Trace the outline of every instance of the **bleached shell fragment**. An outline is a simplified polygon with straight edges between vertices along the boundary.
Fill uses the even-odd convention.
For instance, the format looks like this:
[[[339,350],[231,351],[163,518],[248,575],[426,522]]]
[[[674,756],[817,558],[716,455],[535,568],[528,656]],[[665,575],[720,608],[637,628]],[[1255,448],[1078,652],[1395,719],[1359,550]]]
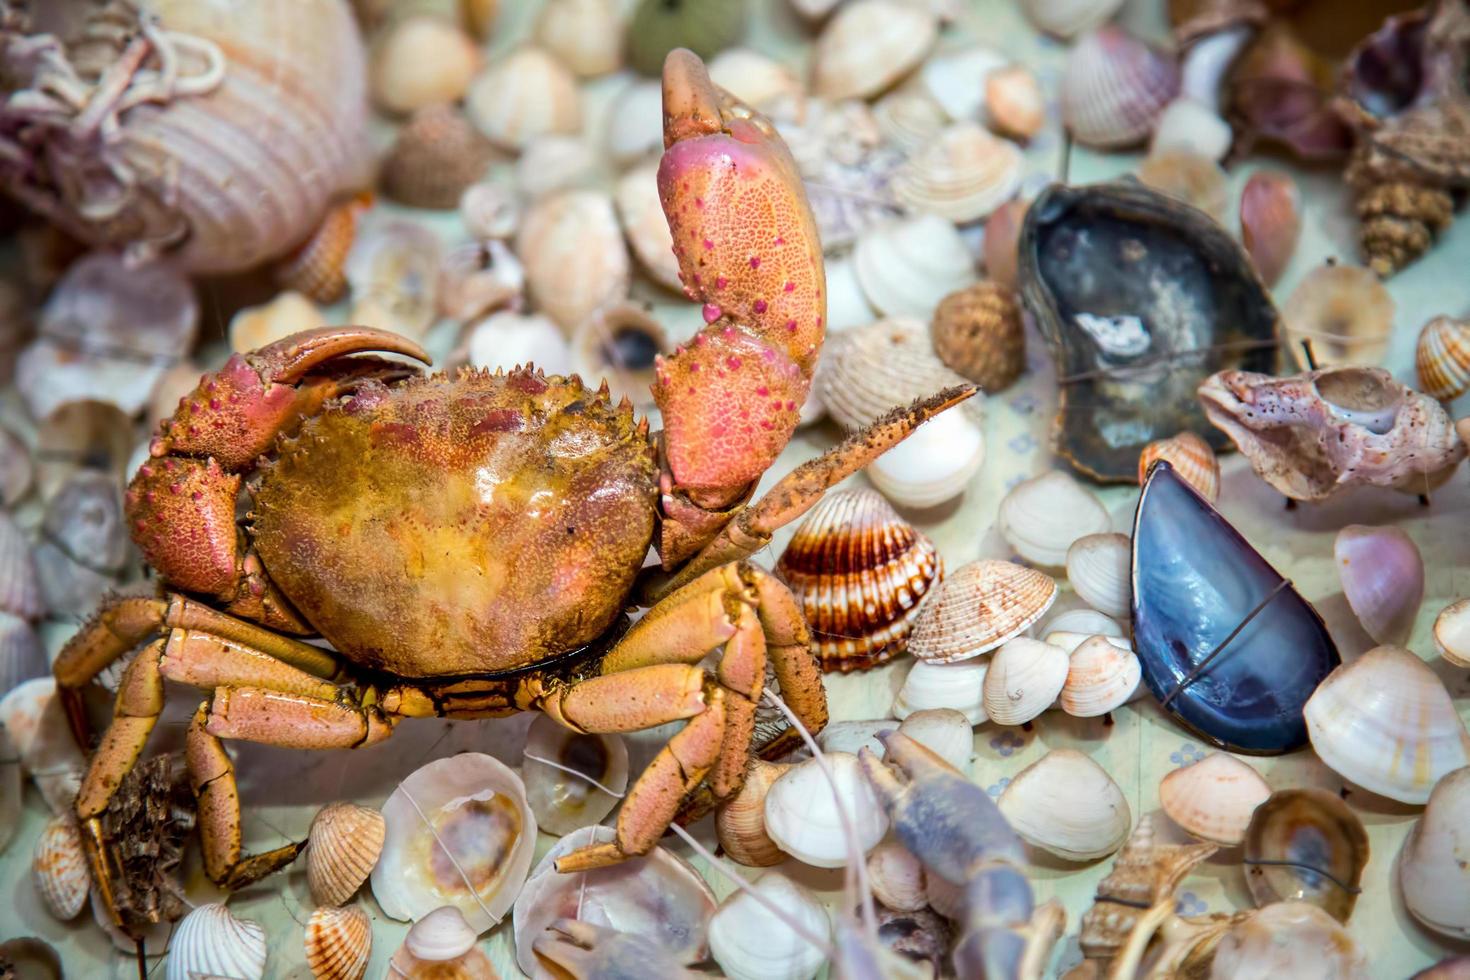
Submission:
[[[527,211],[516,242],[516,251],[525,268],[530,295],[537,308],[553,319],[564,331],[570,332],[597,308],[627,295],[631,268],[611,197],[595,190],[574,190],[556,193],[538,201]]]
[[[1172,770],[1162,780],[1159,787],[1160,803],[1165,813],[1185,831],[1198,838],[1227,846],[1236,846],[1244,841],[1255,809],[1271,795],[1271,788],[1252,766],[1226,753],[1216,752],[1195,763]]]
[[[953,571],[919,613],[908,648],[918,660],[946,663],[974,658],[1018,636],[1044,615],[1055,600],[1058,589],[1055,581],[1045,573],[1009,562],[987,559],[969,563]]]
[[[656,283],[670,290],[682,290],[678,261],[673,251],[673,240],[660,200],[657,187],[657,162],[650,162],[632,168],[618,179],[614,191],[614,198],[622,229],[642,270]]]
[[[366,974],[372,947],[371,922],[367,913],[359,904],[345,907],[323,907],[313,910],[306,925],[304,943],[306,960],[315,980],[361,980]]]
[[[1470,321],[1437,315],[1422,327],[1416,346],[1415,363],[1421,391],[1443,401],[1457,398],[1470,388]]]
[[[1093,636],[1082,642],[1070,653],[1067,677],[1059,696],[1060,705],[1066,713],[1075,717],[1095,717],[1107,714],[1129,701],[1137,690],[1141,679],[1141,664],[1132,650],[1120,646],[1111,637]]]
[[[926,421],[902,443],[889,450],[868,466],[866,471],[870,480],[888,499],[901,506],[912,508],[922,508],[938,506],[962,494],[979,471],[985,459],[985,444],[983,431],[960,411],[947,411]]]
[[[76,917],[86,903],[91,883],[91,877],[81,836],[74,817],[70,815],[52,817],[43,829],[34,846],[31,865],[33,882],[48,911],[59,920],[68,921]]]
[[[946,127],[909,159],[893,178],[894,193],[900,201],[921,212],[936,214],[962,224],[985,217],[1016,193],[1020,185],[1023,169],[1023,158],[1019,147],[1010,141],[993,136],[974,122],[964,121]]]
[[[726,48],[708,61],[707,67],[712,81],[746,104],[772,119],[788,119],[801,120],[805,115],[806,93],[800,77],[788,66],[758,51],[744,47]]]
[[[717,837],[726,855],[736,862],[749,867],[766,867],[781,863],[786,857],[766,831],[764,809],[766,795],[774,782],[790,768],[790,764],[774,763],[756,758],[752,760],[741,788],[736,795],[720,805],[716,814]],[[834,726],[829,725],[822,734],[830,733]],[[833,751],[824,742],[823,751]],[[891,728],[893,723],[885,721],[885,726]]]
[[[1054,749],[1015,776],[998,799],[999,808],[1017,834],[1030,843],[1060,857],[1074,861],[1091,861],[1116,851],[1127,840],[1132,814],[1121,790],[1105,770],[1088,756],[1071,748]]]
[[[1069,40],[1106,23],[1123,4],[1123,0],[1024,0],[1021,6],[1032,23],[1044,32],[1064,40]]]
[[[1398,875],[1406,906],[1416,919],[1435,931],[1458,940],[1470,939],[1470,824],[1465,820],[1470,808],[1470,768],[1462,768],[1446,775],[1435,785],[1425,811],[1405,840],[1398,865]]]
[[[1172,437],[1148,443],[1140,453],[1139,468],[1139,482],[1142,486],[1153,463],[1158,460],[1166,460],[1175,470],[1177,475],[1213,504],[1218,500],[1220,489],[1220,471],[1218,459],[1213,449],[1203,438],[1192,432],[1186,431]]]
[[[548,133],[575,133],[581,125],[580,98],[575,78],[569,69],[542,48],[527,44],[516,49],[490,65],[473,80],[466,95],[466,110],[479,129],[496,144],[511,150],[519,150],[536,137]]]
[[[855,272],[864,294],[875,309],[888,316],[908,315],[928,319],[942,298],[976,281],[974,262],[960,234],[950,221],[936,214],[924,214],[876,226],[866,231],[859,237],[854,253]]]
[[[933,14],[914,5],[886,0],[854,0],[843,5],[826,25],[816,42],[813,54],[813,90],[821,97],[834,100],[875,95],[905,76],[922,62],[937,38],[937,21]]]
[[[599,822],[615,807],[627,786],[629,777],[627,748],[621,736],[616,734],[575,733],[546,715],[537,715],[528,730],[522,774],[530,807],[536,815],[538,827],[552,834],[564,834],[583,826]],[[570,768],[582,776],[566,772]]]
[[[1403,529],[1392,525],[1376,527],[1353,524],[1342,528],[1334,540],[1334,555],[1343,591],[1350,607],[1367,633],[1377,643],[1403,644],[1407,642],[1423,598],[1425,587],[1424,563],[1416,544]]]
[[[941,109],[949,121],[980,120],[984,111],[987,80],[991,74],[1005,67],[1007,60],[1002,53],[987,45],[971,45],[959,49],[937,53],[925,61],[916,75],[918,85]]]
[[[468,362],[473,366],[489,370],[509,370],[517,366],[533,364],[547,373],[566,374],[573,370],[571,350],[560,328],[547,317],[537,314],[521,314],[505,310],[492,315],[471,328],[467,343]]]
[[[774,911],[742,890],[733,891],[710,920],[708,930],[711,955],[726,976],[735,980],[811,980],[826,962],[826,954],[792,929],[788,922],[794,922],[810,933],[825,939],[830,936],[831,924],[825,907],[805,888],[779,872],[767,872],[751,883],[751,887],[779,911]]]
[[[1086,535],[1111,531],[1111,519],[1107,511],[1094,495],[1065,472],[1050,471],[1018,484],[1008,492],[999,505],[998,524],[1002,535],[1021,558],[1042,566],[1059,567],[1065,564],[1068,551],[1073,543]]]
[[[308,881],[313,900],[320,906],[344,906],[368,878],[382,851],[386,832],[384,816],[376,810],[349,802],[336,802],[323,807],[314,817],[309,831],[306,858]]]
[[[891,709],[894,718],[905,719],[917,711],[938,708],[948,708],[961,712],[973,727],[988,720],[983,699],[984,679],[990,663],[982,659],[969,659],[950,663],[918,660],[909,671]]]
[[[175,925],[166,962],[166,980],[194,980],[199,977],[227,977],[233,980],[260,980],[264,976],[268,950],[264,930],[258,923],[237,918],[222,904],[211,903],[198,906]]]
[[[865,853],[882,839],[889,827],[889,820],[861,769],[857,757],[843,753],[833,753],[826,756],[826,765],[833,778],[837,796],[817,758],[799,763],[775,781],[765,799],[766,830],[783,851],[802,862],[816,867],[833,868],[845,866],[849,859],[847,841],[837,807],[841,806],[847,812],[858,852]]]
[[[616,164],[625,167],[644,159],[656,157],[663,147],[662,110],[662,85],[657,79],[641,79],[634,82],[615,96],[608,110],[608,120],[605,135],[606,146]]]
[[[913,712],[899,724],[898,732],[921,744],[942,758],[958,771],[967,772],[973,754],[974,740],[973,727],[963,712],[950,708],[931,708]]]
[[[1470,599],[1459,599],[1445,607],[1437,616],[1433,628],[1434,641],[1437,650],[1444,659],[1457,667],[1470,668]]]
[[[1020,725],[1036,718],[1056,702],[1067,680],[1069,669],[1069,658],[1066,652],[1047,643],[1025,637],[1016,637],[1003,644],[993,655],[984,681],[983,694],[986,711],[992,721],[1002,725]]]
[[[1120,618],[1128,615],[1131,607],[1131,549],[1129,537],[1112,531],[1082,536],[1072,543],[1067,552],[1066,565],[1068,580],[1078,595],[1090,606],[1110,617]]]
[[[849,330],[828,338],[816,387],[819,396],[833,418],[849,430],[865,426],[898,407],[946,388],[966,384],[965,379],[943,363],[935,353],[926,324],[916,317],[896,316]],[[961,407],[938,416],[967,415],[972,422],[983,423],[983,400],[974,396]]]
[[[922,863],[897,840],[889,840],[881,843],[867,855],[867,873],[874,897],[887,907],[902,911],[918,911],[928,903],[926,876]]]
[[[1102,149],[1123,148],[1140,143],[1149,135],[1161,111],[1177,94],[1180,84],[1179,68],[1172,56],[1156,50],[1117,26],[1108,25],[1081,38],[1070,50],[1061,85],[1060,98],[1063,121],[1075,138],[1085,145]]]

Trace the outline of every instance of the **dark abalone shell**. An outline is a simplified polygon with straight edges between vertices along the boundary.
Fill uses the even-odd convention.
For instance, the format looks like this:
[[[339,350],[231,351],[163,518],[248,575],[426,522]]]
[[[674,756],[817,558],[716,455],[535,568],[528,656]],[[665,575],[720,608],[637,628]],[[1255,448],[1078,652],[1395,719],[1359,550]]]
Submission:
[[[1052,185],[1030,205],[1019,241],[1019,282],[1023,300],[1051,349],[1059,384],[1059,407],[1054,429],[1057,452],[1083,474],[1104,482],[1134,482],[1140,450],[1149,442],[1192,430],[1220,452],[1230,443],[1206,421],[1194,392],[1213,372],[1232,367],[1272,374],[1278,358],[1278,314],[1241,246],[1214,220],[1202,212],[1131,181],[1080,187]]]
[[[1319,614],[1289,583],[1277,593],[1194,679],[1180,687],[1185,678],[1217,648],[1284,580],[1210,504],[1181,479],[1167,462],[1158,462],[1147,477],[1135,518],[1132,546],[1133,635],[1146,686],[1176,720],[1212,744],[1234,752],[1272,755],[1303,747],[1308,740],[1302,709],[1319,682],[1340,663],[1338,652]]]

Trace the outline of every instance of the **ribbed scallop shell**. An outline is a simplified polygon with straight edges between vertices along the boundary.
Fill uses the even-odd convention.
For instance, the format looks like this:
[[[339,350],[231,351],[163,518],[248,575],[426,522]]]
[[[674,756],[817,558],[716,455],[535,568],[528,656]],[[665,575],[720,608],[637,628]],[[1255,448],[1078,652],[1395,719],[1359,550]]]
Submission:
[[[776,565],[776,572],[790,585],[815,636],[823,669],[845,672],[877,666],[902,652],[924,596],[943,575],[943,563],[930,540],[896,513],[880,493],[865,488],[829,493],[807,516]]]
[[[1045,573],[1009,562],[985,559],[960,566],[945,580],[917,617],[907,648],[918,659],[943,663],[968,659],[993,649],[1023,632],[1045,613],[1057,596],[1057,583]]]
[[[343,296],[347,288],[345,265],[356,235],[361,215],[372,203],[372,195],[360,194],[338,203],[329,208],[318,229],[276,267],[276,281],[286,289],[296,291],[317,303],[326,304],[334,303]]]
[[[1000,391],[1013,383],[1025,370],[1025,338],[1020,308],[1011,289],[992,282],[981,282],[945,297],[936,308],[931,327],[934,350],[944,363],[988,392]]]
[[[313,911],[306,926],[304,943],[306,959],[315,980],[360,980],[365,976],[371,951],[372,940],[371,923],[368,915],[360,905],[346,907],[323,907]]]
[[[51,818],[37,839],[32,860],[33,881],[48,910],[59,920],[68,921],[77,916],[87,902],[91,879],[83,844],[75,819],[69,814]]]
[[[898,199],[918,211],[941,215],[959,224],[984,218],[1017,192],[1023,172],[1023,155],[1016,144],[992,135],[974,122],[964,121],[946,127],[894,174],[893,189]]]
[[[766,832],[764,813],[765,797],[771,785],[792,766],[753,758],[740,791],[718,808],[716,816],[717,837],[727,857],[747,867],[767,867],[781,863],[787,857]]]
[[[27,680],[52,675],[45,649],[39,636],[30,622],[19,617],[0,611],[0,697]],[[0,829],[0,838],[5,833]]]
[[[839,332],[829,337],[822,370],[817,374],[817,395],[833,418],[849,429],[865,426],[894,408],[951,386],[965,384],[965,379],[949,368],[935,355],[925,323],[909,317],[895,317],[858,328]],[[971,398],[961,409],[972,421],[983,422],[983,403]]]
[[[516,242],[516,252],[524,264],[530,295],[537,308],[569,333],[597,308],[625,296],[629,288],[630,262],[610,196],[596,191],[565,191],[539,200],[526,214]]]
[[[449,105],[432,105],[418,109],[401,129],[381,164],[379,183],[387,197],[414,207],[447,210],[457,207],[462,193],[484,175],[497,154],[490,142],[460,111]]]
[[[172,933],[166,965],[166,980],[195,980],[199,977],[227,977],[233,980],[260,980],[264,976],[267,951],[265,932],[258,923],[237,918],[222,904],[211,903],[199,906],[181,920]]]
[[[1178,476],[1213,504],[1218,500],[1220,488],[1220,475],[1219,462],[1213,449],[1204,439],[1192,432],[1185,431],[1173,437],[1148,443],[1140,453],[1138,478],[1141,486],[1146,480],[1149,469],[1155,461],[1162,459],[1170,463]]]
[[[1140,143],[1148,136],[1161,110],[1177,95],[1180,84],[1179,67],[1172,57],[1156,50],[1117,26],[1108,25],[1080,40],[1071,50],[1062,81],[1060,99],[1064,123],[1079,143],[1099,148],[1122,148]]]
[[[1440,315],[1430,320],[1421,331],[1417,343],[1415,361],[1421,390],[1435,398],[1446,401],[1457,398],[1470,388],[1470,321]]]
[[[27,620],[37,620],[45,611],[29,540],[7,512],[0,511],[0,611]]]
[[[844,5],[827,24],[817,40],[813,54],[813,89],[817,95],[832,100],[867,97],[881,92],[909,73],[923,61],[937,39],[937,21],[932,14],[916,5],[886,0],[857,0]]]
[[[307,852],[308,881],[314,901],[319,905],[340,906],[349,901],[372,871],[382,850],[385,836],[385,820],[379,811],[348,802],[337,802],[323,807],[313,820],[309,833]]]
[[[552,55],[535,46],[522,46],[491,65],[472,82],[466,97],[466,109],[472,121],[495,145],[518,151],[536,137],[548,133],[576,133],[581,125],[581,109],[575,76]]]

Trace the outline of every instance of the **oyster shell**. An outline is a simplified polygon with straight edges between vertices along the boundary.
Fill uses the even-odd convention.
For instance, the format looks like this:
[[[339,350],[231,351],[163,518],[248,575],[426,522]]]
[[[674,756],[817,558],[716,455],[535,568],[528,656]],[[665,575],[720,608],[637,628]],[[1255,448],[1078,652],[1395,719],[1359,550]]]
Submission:
[[[1256,807],[1245,833],[1246,882],[1259,908],[1281,901],[1305,901],[1323,909],[1340,921],[1347,921],[1355,904],[1360,879],[1369,859],[1369,841],[1361,821],[1336,794],[1319,789],[1295,788],[1276,791]]]
[[[1217,224],[1198,211],[1139,185],[1119,183],[1079,187],[1053,185],[1030,205],[1021,235],[1018,273],[1022,298],[1052,351],[1061,390],[1054,430],[1058,453],[1084,474],[1106,482],[1133,482],[1140,450],[1150,441],[1193,430],[1219,451],[1229,444],[1222,434],[1208,427],[1193,390],[1208,374],[1230,366],[1269,372],[1276,362],[1278,317],[1244,250]]]
[[[1199,397],[1211,422],[1232,439],[1261,478],[1291,499],[1320,501],[1349,486],[1380,486],[1411,494],[1426,494],[1447,481],[1467,452],[1440,403],[1403,385],[1382,368],[1332,368],[1281,378],[1244,371],[1224,371],[1207,378],[1199,388]]]

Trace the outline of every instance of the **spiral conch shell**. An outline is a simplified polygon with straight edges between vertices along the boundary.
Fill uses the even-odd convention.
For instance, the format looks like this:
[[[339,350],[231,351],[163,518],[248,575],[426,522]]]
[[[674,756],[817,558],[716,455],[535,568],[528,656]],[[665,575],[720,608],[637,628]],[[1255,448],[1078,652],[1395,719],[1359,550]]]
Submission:
[[[10,60],[21,76],[12,80],[0,121],[7,132],[26,134],[15,145],[27,148],[0,167],[0,186],[73,236],[92,245],[170,251],[179,266],[190,273],[227,273],[251,268],[297,244],[319,223],[330,199],[362,178],[371,160],[366,134],[365,55],[347,5],[333,0],[311,0],[290,4],[218,4],[181,0],[155,0],[132,22],[117,25],[101,7],[76,39],[50,56]],[[6,34],[7,46],[40,41]]]
[[[348,802],[328,804],[314,818],[309,832],[307,852],[308,880],[313,899],[320,906],[340,906],[349,901],[370,874],[381,852],[385,836],[385,820],[379,811]]]

